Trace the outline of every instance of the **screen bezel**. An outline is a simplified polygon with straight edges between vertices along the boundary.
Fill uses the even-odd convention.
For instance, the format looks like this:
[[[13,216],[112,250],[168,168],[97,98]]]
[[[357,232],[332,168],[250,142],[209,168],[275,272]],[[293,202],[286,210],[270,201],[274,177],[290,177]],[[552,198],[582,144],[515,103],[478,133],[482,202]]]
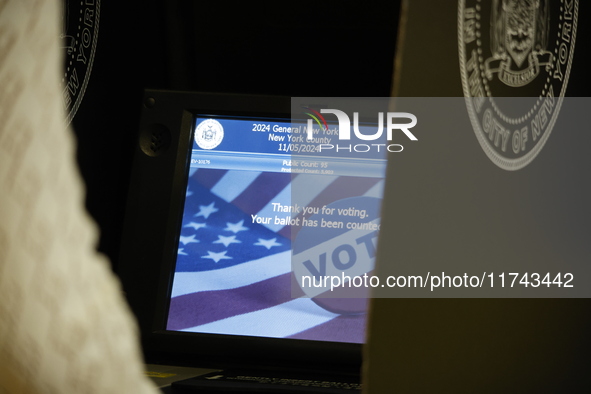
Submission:
[[[301,368],[359,375],[362,345],[358,344],[292,339],[189,333],[166,330],[170,289],[174,270],[192,148],[194,121],[197,116],[205,116],[282,119],[290,122],[290,97],[181,92],[145,90],[138,142],[135,147],[119,266],[119,272],[128,301],[138,320],[145,357],[147,362],[220,368],[246,365],[278,368]],[[164,134],[165,146],[156,154],[146,151],[146,140],[151,140],[155,129]]]

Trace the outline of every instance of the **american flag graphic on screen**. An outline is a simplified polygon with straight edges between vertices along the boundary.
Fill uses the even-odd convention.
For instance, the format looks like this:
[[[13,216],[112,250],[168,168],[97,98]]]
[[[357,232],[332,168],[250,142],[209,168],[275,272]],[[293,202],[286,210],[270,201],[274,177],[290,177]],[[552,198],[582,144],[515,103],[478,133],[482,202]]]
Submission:
[[[289,226],[275,222],[275,217],[283,218],[287,215],[274,211],[273,203],[290,205],[292,188],[305,188],[309,205],[322,206],[341,198],[362,195],[381,197],[383,180],[376,178],[318,176],[314,182],[303,176],[288,173],[206,169],[192,169],[189,179],[167,326],[169,330],[237,335],[351,342],[363,343],[365,315],[344,316],[327,311],[308,298],[291,298],[291,239]]]

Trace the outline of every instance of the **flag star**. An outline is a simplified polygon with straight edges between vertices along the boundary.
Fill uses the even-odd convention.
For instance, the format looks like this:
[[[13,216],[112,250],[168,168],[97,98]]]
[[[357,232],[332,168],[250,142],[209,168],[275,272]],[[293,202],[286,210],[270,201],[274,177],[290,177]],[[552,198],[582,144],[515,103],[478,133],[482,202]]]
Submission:
[[[183,248],[179,248],[177,254],[180,255],[189,255],[183,251]]]
[[[197,230],[201,228],[206,227],[206,225],[207,224],[203,223],[190,222],[190,223],[184,226],[185,227],[191,227]]]
[[[263,246],[267,248],[268,250],[272,248],[271,247],[275,246],[279,246],[283,244],[276,242],[277,238],[266,240],[259,238],[257,243],[253,244],[256,245]]]
[[[206,258],[214,260],[215,263],[218,263],[220,260],[225,259],[232,259],[232,257],[228,256],[226,256],[226,251],[216,253],[209,251],[207,256],[202,256],[202,258]]]
[[[213,213],[219,211],[217,210],[219,209],[214,207],[214,202],[213,202],[207,206],[201,205],[199,207],[200,211],[194,216],[202,216],[206,219]]]
[[[186,193],[186,197],[188,197],[192,195],[194,193],[188,189],[187,189]]]
[[[227,227],[223,230],[227,231],[230,231],[234,233],[239,233],[237,232],[248,230],[248,228],[243,226],[244,220],[240,220],[242,221],[235,223],[230,223],[228,222],[226,223]]]
[[[221,243],[226,247],[233,243],[241,243],[241,241],[237,240],[235,235],[226,237],[227,236],[218,235],[218,240],[217,240],[212,243]]]
[[[196,243],[200,242],[199,240],[195,239],[195,234],[194,234],[190,236],[180,236],[180,237],[179,241],[184,245],[186,245],[190,243]]]

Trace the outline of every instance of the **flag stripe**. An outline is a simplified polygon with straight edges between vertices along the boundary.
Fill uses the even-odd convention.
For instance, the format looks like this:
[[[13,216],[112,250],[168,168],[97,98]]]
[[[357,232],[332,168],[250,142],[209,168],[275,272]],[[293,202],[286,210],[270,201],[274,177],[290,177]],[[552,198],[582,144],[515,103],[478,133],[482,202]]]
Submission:
[[[241,287],[222,291],[208,291],[189,294],[173,298],[170,305],[168,329],[179,330],[209,323],[233,316],[256,311],[272,307],[285,302],[291,300],[290,290],[291,274],[287,273],[282,275]]]
[[[258,281],[287,273],[291,271],[291,252],[287,251],[248,262],[248,264],[241,264],[216,270],[197,272],[175,272],[172,293],[172,297],[175,297],[191,293],[215,290],[225,290],[249,285]]]
[[[363,195],[363,196],[368,197],[382,198],[383,196],[383,192],[385,181],[381,180],[377,183],[364,194]]]
[[[224,319],[214,322],[181,330],[189,332],[212,333],[235,335],[259,336],[268,337],[287,337],[334,319],[337,315],[327,311],[315,304],[310,298],[298,298],[273,307]]]
[[[199,169],[194,176],[193,179],[205,187],[210,189],[229,171],[218,169]]]
[[[254,214],[260,211],[268,202],[272,202],[277,195],[291,182],[291,176],[287,173],[273,173],[267,172],[261,174],[238,196],[232,200],[232,203],[243,211],[249,214]]]
[[[297,193],[297,203],[303,206],[307,206],[321,193],[335,181],[339,177],[330,175],[320,176],[308,175],[310,176],[300,176],[292,179],[292,191]],[[304,189],[306,193],[299,193],[299,191],[303,191]],[[290,196],[290,202],[292,196]]]
[[[365,338],[365,322],[366,314],[361,315],[347,316],[340,316],[311,328],[290,336],[288,338],[301,339],[308,339],[312,338],[322,340],[338,342],[363,343]]]
[[[234,200],[237,197],[254,182],[256,181],[256,178],[260,176],[262,172],[248,171],[229,171],[211,188],[211,192],[213,193],[227,202]]]
[[[339,177],[329,185],[309,203],[310,206],[317,207],[321,207],[338,200],[350,197],[360,196],[369,190],[382,180],[378,178],[344,177]],[[293,202],[298,202],[301,193],[308,193],[303,189],[297,192],[297,189],[293,189],[292,196]]]

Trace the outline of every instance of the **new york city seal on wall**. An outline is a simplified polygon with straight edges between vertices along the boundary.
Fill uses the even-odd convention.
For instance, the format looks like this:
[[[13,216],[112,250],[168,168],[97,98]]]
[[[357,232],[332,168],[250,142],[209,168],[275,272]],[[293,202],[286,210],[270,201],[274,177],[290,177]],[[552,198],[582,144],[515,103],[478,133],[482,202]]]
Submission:
[[[526,166],[537,156],[549,138],[559,113],[567,87],[575,45],[578,14],[578,0],[459,0],[458,13],[458,34],[460,67],[464,94],[468,111],[474,131],[482,148],[494,163],[505,170],[517,170]]]
[[[66,112],[66,124],[70,123],[76,114],[84,95],[91,73],[96,49],[99,26],[100,6],[100,0],[64,0],[64,8],[61,38],[65,56],[64,73],[62,79],[62,95]]]

